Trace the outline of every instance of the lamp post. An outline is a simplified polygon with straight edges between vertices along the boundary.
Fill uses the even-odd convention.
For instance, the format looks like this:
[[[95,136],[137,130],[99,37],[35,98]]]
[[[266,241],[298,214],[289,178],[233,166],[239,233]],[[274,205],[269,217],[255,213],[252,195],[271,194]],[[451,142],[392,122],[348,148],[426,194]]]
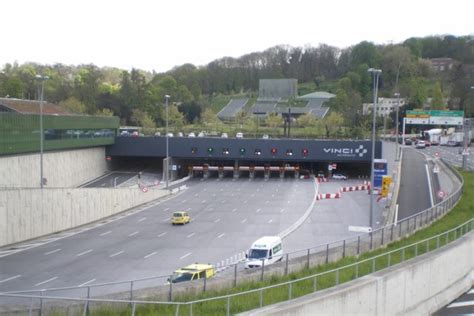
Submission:
[[[166,188],[168,188],[169,182],[169,140],[168,129],[169,109],[168,102],[170,97],[169,95],[165,95],[166,118],[166,163]]]
[[[44,91],[44,82],[49,78],[48,76],[36,75],[36,79],[37,79],[41,82],[40,97],[40,187],[42,190],[44,185],[43,168],[43,153],[44,149],[43,144],[44,133],[43,128],[43,113]]]
[[[372,140],[371,163],[371,177],[370,200],[370,226],[373,231],[373,221],[374,203],[373,199],[374,181],[374,170],[375,148],[375,142],[376,134],[375,130],[376,116],[377,103],[378,81],[381,71],[383,70],[371,68],[367,71],[372,74],[373,78],[373,107],[372,111],[373,115],[372,130]]]
[[[400,92],[399,94],[398,92],[393,95],[397,98],[396,113],[396,152],[395,161],[399,161],[399,115],[400,97]]]

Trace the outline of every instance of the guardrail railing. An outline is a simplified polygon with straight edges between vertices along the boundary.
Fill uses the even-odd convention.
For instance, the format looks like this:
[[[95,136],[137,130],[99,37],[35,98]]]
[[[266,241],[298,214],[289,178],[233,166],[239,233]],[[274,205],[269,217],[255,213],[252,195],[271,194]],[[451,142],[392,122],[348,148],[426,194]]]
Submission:
[[[125,302],[138,304],[137,298],[153,296],[163,299],[154,303],[161,304],[167,299],[166,305],[188,305],[184,303],[172,302],[175,295],[191,288],[196,292],[204,292],[215,287],[217,282],[224,282],[231,286],[236,286],[245,280],[256,279],[264,280],[269,278],[273,275],[287,275],[292,272],[326,263],[334,262],[348,256],[356,256],[396,240],[407,236],[415,231],[428,225],[445,214],[454,207],[461,196],[464,182],[460,174],[448,164],[443,163],[458,177],[461,184],[454,192],[441,202],[428,209],[390,225],[378,229],[368,234],[362,234],[355,237],[321,245],[285,254],[280,262],[267,267],[263,264],[261,268],[248,270],[244,269],[243,262],[235,262],[220,268],[222,278],[204,279],[200,282],[194,281],[185,286],[181,284],[166,283],[169,275],[152,276],[140,279],[128,280],[97,284],[90,284],[82,286],[54,288],[38,290],[14,291],[0,293],[0,297],[18,298],[27,297],[31,299],[30,310],[33,306],[33,301],[38,300],[42,303],[37,308],[43,309],[43,300],[57,300],[91,302]],[[472,220],[469,225],[469,230],[472,230]],[[229,297],[239,296],[237,294],[233,294]],[[248,293],[252,293],[259,290],[253,290]],[[216,300],[215,298],[202,301]],[[112,297],[115,299],[109,299],[105,297]],[[438,241],[436,247],[440,246]],[[333,271],[343,269],[339,268]],[[281,283],[288,284],[292,282]]]

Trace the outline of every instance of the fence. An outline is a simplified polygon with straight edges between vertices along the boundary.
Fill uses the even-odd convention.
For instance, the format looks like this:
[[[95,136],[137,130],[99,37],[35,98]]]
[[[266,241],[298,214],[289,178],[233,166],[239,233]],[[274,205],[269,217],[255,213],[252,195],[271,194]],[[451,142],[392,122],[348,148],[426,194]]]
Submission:
[[[59,309],[67,301],[84,302],[83,312],[88,311],[92,303],[106,302],[120,304],[130,304],[132,315],[137,305],[154,305],[173,307],[178,315],[185,308],[189,314],[193,314],[193,305],[202,307],[204,302],[224,300],[225,313],[241,312],[240,306],[254,308],[276,302],[270,299],[264,300],[264,293],[287,286],[288,296],[278,295],[285,299],[309,293],[296,285],[300,282],[313,290],[323,288],[345,282],[393,264],[398,263],[444,245],[473,229],[473,220],[445,233],[417,243],[337,269],[296,280],[254,290],[233,294],[226,296],[189,302],[173,302],[173,298],[180,293],[197,293],[229,286],[234,287],[245,281],[258,279],[267,281],[274,275],[285,275],[302,269],[336,261],[349,256],[356,256],[406,236],[440,218],[453,208],[462,195],[463,179],[455,169],[447,165],[460,181],[462,185],[443,201],[426,210],[393,224],[356,237],[285,254],[280,262],[267,267],[263,264],[261,268],[248,270],[244,269],[242,261],[221,267],[220,278],[176,284],[171,283],[164,285],[170,276],[155,276],[139,279],[98,284],[91,284],[82,286],[0,293],[0,297],[9,298],[17,305],[20,299],[23,306],[25,299],[29,299],[28,311],[37,310],[54,309],[60,300]],[[257,292],[259,304],[250,306],[251,299],[241,299],[247,295],[251,297]],[[139,300],[147,297],[153,297],[161,301]],[[232,299],[239,303],[230,304]],[[75,305],[67,308],[79,308]],[[44,302],[49,302],[47,307]]]

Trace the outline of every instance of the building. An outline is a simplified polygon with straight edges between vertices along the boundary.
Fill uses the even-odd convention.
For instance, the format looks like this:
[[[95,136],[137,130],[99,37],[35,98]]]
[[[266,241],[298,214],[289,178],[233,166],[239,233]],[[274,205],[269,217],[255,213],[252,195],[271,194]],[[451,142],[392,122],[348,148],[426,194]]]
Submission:
[[[451,58],[431,58],[433,59],[428,59],[432,69],[433,70],[437,72],[443,72],[448,71],[452,69],[454,64],[454,60]]]
[[[14,113],[21,114],[40,114],[40,101],[35,100],[31,100],[10,98],[0,98],[0,112]],[[50,102],[44,101],[43,104],[43,115],[72,115],[71,113],[64,109]]]
[[[396,98],[378,98],[377,111],[376,115],[380,116],[384,116],[386,117],[390,115],[390,113],[396,111],[396,107],[398,103],[398,99]],[[366,115],[372,113],[373,103],[364,103],[363,106],[363,114]],[[406,102],[405,98],[400,98],[400,107],[404,106]]]

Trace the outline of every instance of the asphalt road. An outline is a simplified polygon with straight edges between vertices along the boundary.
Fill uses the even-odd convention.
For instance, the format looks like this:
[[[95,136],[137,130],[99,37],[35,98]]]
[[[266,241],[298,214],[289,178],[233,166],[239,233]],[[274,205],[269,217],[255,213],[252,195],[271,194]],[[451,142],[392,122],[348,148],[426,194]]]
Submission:
[[[458,167],[462,167],[462,162],[463,156],[458,152],[464,148],[462,147],[437,146],[431,146],[424,149],[417,149],[421,152],[425,152],[425,153],[434,157],[437,152],[439,157],[444,159],[454,166]],[[471,154],[467,156],[467,161],[468,167],[472,170],[474,170],[474,157],[472,152],[474,148],[468,148]]]
[[[409,147],[403,148],[403,157],[401,171],[400,187],[398,201],[399,206],[398,215],[398,220],[401,220],[412,215],[431,207],[431,202],[428,178],[426,167],[426,162],[423,155]]]
[[[94,188],[111,187],[118,186],[131,178],[137,176],[137,172],[113,172],[94,180],[80,187],[87,188]]]
[[[474,315],[474,287],[467,292],[440,310],[433,314],[434,316],[455,315]]]
[[[194,262],[215,263],[232,257],[248,249],[252,242],[264,235],[275,235],[297,221],[310,205],[315,194],[313,180],[275,179],[266,180],[256,179],[252,181],[242,179],[237,181],[209,179],[205,181],[194,180],[186,182],[190,189],[177,196],[142,211],[75,235],[0,258],[0,291],[8,291],[84,285],[139,278],[155,275],[169,275],[176,269]],[[178,210],[188,210],[193,222],[184,226],[171,226],[170,219],[172,212]]]

